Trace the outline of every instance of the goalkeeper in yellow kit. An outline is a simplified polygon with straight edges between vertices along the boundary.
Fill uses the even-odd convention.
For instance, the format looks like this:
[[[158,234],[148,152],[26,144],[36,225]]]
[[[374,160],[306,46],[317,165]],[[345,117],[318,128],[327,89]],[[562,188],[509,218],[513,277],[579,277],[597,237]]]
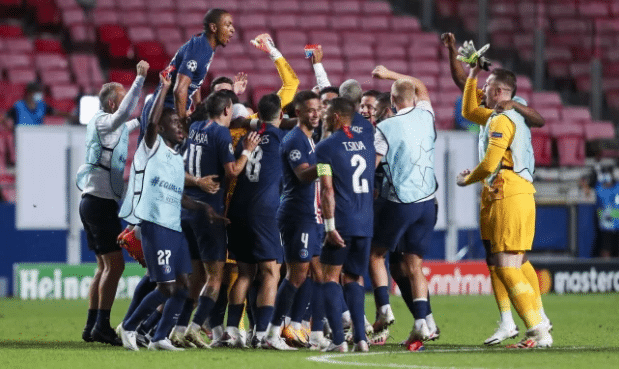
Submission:
[[[516,348],[547,347],[552,345],[549,322],[542,318],[540,300],[532,282],[537,283],[537,277],[531,282],[523,265],[526,251],[530,250],[534,236],[535,220],[535,203],[533,197],[535,190],[532,184],[532,175],[534,168],[534,162],[529,129],[520,115],[511,110],[498,114],[493,109],[501,102],[511,100],[516,91],[516,78],[512,72],[502,69],[494,69],[483,88],[485,103],[488,108],[480,107],[476,96],[477,76],[481,70],[478,62],[471,70],[464,89],[462,114],[467,119],[486,126],[487,137],[484,158],[473,171],[465,170],[457,176],[457,184],[461,187],[480,181],[484,181],[485,192],[490,204],[488,211],[485,233],[491,244],[489,257],[496,266],[496,273],[507,290],[510,300],[527,327],[526,337],[519,343],[511,346]]]

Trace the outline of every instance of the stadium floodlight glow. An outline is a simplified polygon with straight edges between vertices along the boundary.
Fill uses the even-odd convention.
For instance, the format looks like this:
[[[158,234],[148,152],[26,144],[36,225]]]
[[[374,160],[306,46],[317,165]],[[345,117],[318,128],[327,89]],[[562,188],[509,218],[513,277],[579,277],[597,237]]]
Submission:
[[[80,98],[79,105],[79,120],[80,124],[86,125],[94,115],[98,111],[100,107],[99,97],[95,95],[85,95]]]

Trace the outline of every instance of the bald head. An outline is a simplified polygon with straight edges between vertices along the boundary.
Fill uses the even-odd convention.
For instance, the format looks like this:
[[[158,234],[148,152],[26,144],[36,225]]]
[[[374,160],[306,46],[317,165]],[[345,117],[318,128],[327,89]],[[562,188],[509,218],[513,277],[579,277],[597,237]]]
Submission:
[[[340,85],[339,92],[339,96],[348,100],[352,102],[356,106],[360,104],[363,92],[359,82],[353,79],[349,79],[344,82]]]
[[[405,107],[414,106],[415,102],[416,94],[416,90],[415,86],[412,82],[408,80],[401,79],[394,82],[391,89],[391,98],[393,102],[396,107],[400,106]]]

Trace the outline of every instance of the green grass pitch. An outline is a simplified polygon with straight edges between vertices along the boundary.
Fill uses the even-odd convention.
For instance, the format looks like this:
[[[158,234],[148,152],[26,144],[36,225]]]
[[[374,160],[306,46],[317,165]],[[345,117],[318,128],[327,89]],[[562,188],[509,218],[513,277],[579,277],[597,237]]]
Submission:
[[[81,341],[81,331],[85,321],[87,306],[85,301],[23,301],[12,299],[0,299],[0,368],[105,368],[184,368],[295,368],[351,368],[355,367],[432,368],[619,368],[619,295],[544,295],[545,310],[554,324],[554,347],[549,349],[523,350],[509,350],[502,347],[486,348],[480,343],[495,331],[498,312],[492,296],[437,296],[432,299],[433,311],[442,333],[440,340],[426,344],[426,351],[417,353],[407,352],[396,344],[407,337],[413,320],[400,297],[393,297],[392,301],[397,323],[391,327],[391,338],[385,346],[372,346],[369,354],[325,354],[303,350],[296,352],[280,352],[263,350],[237,349],[192,350],[184,352],[129,352],[121,348]],[[129,300],[120,300],[115,303],[112,313],[113,326],[119,322],[128,305]],[[374,316],[373,298],[368,294],[366,302],[368,316]],[[519,323],[522,333],[525,328]]]

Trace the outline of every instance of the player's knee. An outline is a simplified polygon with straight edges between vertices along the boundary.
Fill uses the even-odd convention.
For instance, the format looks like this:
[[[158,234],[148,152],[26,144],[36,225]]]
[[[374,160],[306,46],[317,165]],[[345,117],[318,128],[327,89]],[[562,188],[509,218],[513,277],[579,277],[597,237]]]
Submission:
[[[164,283],[159,283],[157,284],[157,288],[161,294],[162,293],[166,298],[168,298],[174,295],[176,291],[176,283],[174,282],[162,282]]]

